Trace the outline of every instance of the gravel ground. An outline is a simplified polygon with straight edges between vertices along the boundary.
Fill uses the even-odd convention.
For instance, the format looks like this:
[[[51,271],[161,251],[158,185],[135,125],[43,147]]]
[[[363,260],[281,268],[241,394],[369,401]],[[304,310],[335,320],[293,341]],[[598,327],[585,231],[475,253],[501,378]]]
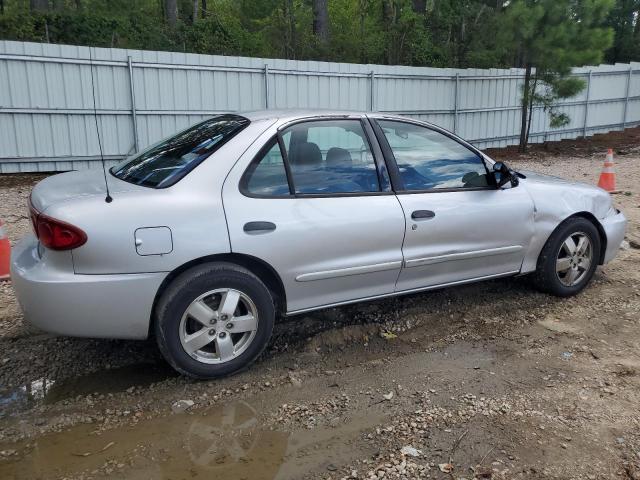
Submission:
[[[250,479],[433,478],[475,478],[640,479],[640,329],[640,147],[640,128],[624,133],[538,147],[524,156],[507,149],[490,153],[519,168],[595,183],[608,145],[615,147],[620,193],[613,198],[630,220],[626,245],[614,262],[599,269],[590,288],[575,298],[562,300],[535,292],[525,278],[513,278],[319,312],[278,325],[269,349],[250,371],[220,381],[194,382],[174,375],[160,358],[153,343],[60,338],[39,332],[24,323],[9,284],[0,284],[0,478],[246,478]],[[39,178],[32,176],[0,177],[0,217],[6,221],[12,243],[30,229],[24,206],[30,188]]]

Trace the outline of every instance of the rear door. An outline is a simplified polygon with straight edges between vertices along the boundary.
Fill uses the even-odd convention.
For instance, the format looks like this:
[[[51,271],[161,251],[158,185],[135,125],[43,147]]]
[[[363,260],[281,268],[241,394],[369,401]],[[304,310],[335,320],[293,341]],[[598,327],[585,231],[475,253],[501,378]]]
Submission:
[[[286,291],[288,312],[294,312],[369,297],[393,293],[402,262],[402,247],[405,225],[402,209],[391,188],[379,147],[370,141],[372,134],[371,126],[361,117],[326,118],[322,117],[286,125],[263,136],[244,154],[230,173],[223,187],[223,198],[232,251],[257,257],[272,266],[281,277]]]
[[[497,188],[480,153],[444,132],[415,123],[379,118],[373,124],[388,161],[392,178],[406,221],[406,233],[403,246],[404,264],[396,286],[397,291],[408,290],[515,273],[519,271],[533,232],[533,202],[524,188]]]

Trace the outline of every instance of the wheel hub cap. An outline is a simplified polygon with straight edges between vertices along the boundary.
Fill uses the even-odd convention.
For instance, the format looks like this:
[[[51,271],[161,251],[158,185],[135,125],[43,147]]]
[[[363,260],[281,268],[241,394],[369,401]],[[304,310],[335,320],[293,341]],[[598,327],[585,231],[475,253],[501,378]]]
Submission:
[[[241,355],[249,346],[255,337],[258,326],[258,314],[254,303],[246,294],[234,289],[217,289],[205,293],[194,300],[187,308],[181,319],[179,330],[181,344],[185,352],[197,361],[208,364],[225,363]],[[216,329],[210,327],[217,323]],[[218,318],[222,323],[217,324]]]
[[[558,251],[556,263],[556,274],[561,283],[566,286],[573,286],[579,283],[588,275],[593,259],[593,250],[591,242],[588,236],[582,232],[576,232],[567,237]]]

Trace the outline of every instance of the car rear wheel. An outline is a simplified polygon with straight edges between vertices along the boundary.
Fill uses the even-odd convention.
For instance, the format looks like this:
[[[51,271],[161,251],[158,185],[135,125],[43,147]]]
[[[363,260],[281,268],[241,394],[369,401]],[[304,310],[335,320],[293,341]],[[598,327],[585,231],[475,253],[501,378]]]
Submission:
[[[275,315],[274,301],[269,290],[253,273],[237,265],[219,262],[207,264],[190,269],[176,278],[163,294],[156,309],[155,328],[159,348],[165,358],[177,371],[195,378],[206,379],[233,374],[250,365],[266,347],[272,332]]]
[[[550,237],[540,253],[536,272],[533,277],[534,282],[538,289],[558,296],[565,297],[577,294],[584,289],[594,275],[598,263],[601,243],[599,232],[592,222],[584,218],[574,217],[563,222]]]

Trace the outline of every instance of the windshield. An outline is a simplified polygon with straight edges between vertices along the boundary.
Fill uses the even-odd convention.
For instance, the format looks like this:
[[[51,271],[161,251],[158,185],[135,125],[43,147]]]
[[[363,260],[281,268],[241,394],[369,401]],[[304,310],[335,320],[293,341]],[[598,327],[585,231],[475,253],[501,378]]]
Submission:
[[[250,123],[248,119],[237,115],[219,115],[189,128],[148,148],[140,153],[128,158],[111,168],[110,172],[119,179],[138,185],[156,188],[164,188],[172,185],[177,182],[209,156],[243,129]]]

